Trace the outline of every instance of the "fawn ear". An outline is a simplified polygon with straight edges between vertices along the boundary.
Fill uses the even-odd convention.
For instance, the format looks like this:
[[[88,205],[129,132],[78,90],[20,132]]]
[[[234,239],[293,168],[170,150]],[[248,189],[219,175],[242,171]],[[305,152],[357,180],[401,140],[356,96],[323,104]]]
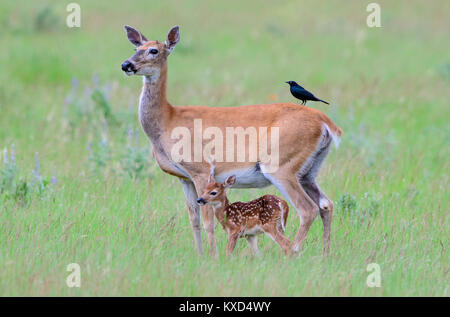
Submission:
[[[225,183],[225,187],[228,188],[232,186],[235,182],[236,181],[236,177],[235,175],[231,175],[233,176],[229,176],[226,180]]]
[[[171,53],[179,41],[180,39],[180,35],[179,26],[174,26],[169,32],[166,39],[165,44],[169,52],[169,54]]]
[[[208,183],[210,184],[214,184],[215,182],[215,180],[212,174],[210,174],[208,179]]]
[[[148,41],[144,35],[143,35],[137,30],[127,25],[124,26],[124,27],[126,31],[128,39],[133,45],[137,46],[137,47],[142,45],[146,42]]]

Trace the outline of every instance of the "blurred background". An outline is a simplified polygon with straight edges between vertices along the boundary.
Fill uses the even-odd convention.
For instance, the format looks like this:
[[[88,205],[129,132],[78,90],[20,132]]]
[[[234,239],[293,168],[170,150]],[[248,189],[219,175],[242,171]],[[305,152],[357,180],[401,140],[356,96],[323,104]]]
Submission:
[[[45,1],[3,0],[0,4],[0,61],[0,147],[2,151],[0,189],[0,266],[0,295],[288,295],[448,295],[448,183],[450,68],[450,3],[446,1],[377,1],[381,8],[381,28],[366,26],[368,1],[94,1],[77,1],[81,9],[81,28],[68,28],[66,22],[68,1]],[[123,75],[119,65],[135,51],[123,32],[125,23],[137,28],[149,39],[163,41],[170,27],[179,24],[182,39],[169,59],[168,99],[174,105],[232,106],[258,103],[295,102],[284,82],[292,79],[332,105],[307,103],[329,115],[344,131],[340,149],[332,150],[318,181],[336,206],[333,234],[334,256],[327,262],[321,261],[321,223],[316,221],[309,235],[301,261],[284,263],[270,241],[262,240],[263,259],[248,264],[250,253],[242,242],[235,260],[214,262],[196,257],[181,188],[175,178],[162,173],[151,158],[149,144],[137,120],[137,107],[142,79]],[[80,262],[88,277],[80,290],[65,288],[66,264]],[[370,289],[365,286],[365,264],[379,262],[383,269],[383,289]],[[231,200],[250,200],[267,190],[232,191]],[[298,227],[298,217],[292,211],[287,230],[291,238]],[[225,235],[217,228],[220,253],[224,252]]]

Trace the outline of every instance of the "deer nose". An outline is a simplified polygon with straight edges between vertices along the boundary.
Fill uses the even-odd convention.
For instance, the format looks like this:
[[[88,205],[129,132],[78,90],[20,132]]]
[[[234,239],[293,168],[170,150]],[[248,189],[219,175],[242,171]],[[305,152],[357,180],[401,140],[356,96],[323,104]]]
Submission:
[[[203,205],[207,202],[202,198],[198,198],[197,201],[198,204]]]
[[[129,71],[134,71],[134,65],[128,60],[123,63],[122,62],[121,69],[126,72]]]

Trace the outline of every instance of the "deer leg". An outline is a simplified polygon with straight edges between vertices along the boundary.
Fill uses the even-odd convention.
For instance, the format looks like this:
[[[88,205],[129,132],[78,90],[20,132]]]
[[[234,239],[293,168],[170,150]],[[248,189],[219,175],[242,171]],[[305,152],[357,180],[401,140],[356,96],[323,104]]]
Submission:
[[[216,243],[215,234],[215,218],[214,213],[212,209],[209,205],[201,206],[201,212],[203,224],[204,229],[205,229],[208,241],[210,255],[211,254],[216,257],[218,256],[218,252]],[[197,191],[197,196],[200,196],[206,185],[204,179],[207,179],[207,177],[196,177],[194,180],[195,187]]]
[[[230,233],[228,238],[228,242],[226,252],[226,256],[229,257],[232,253],[233,252],[236,245],[237,241],[239,237],[239,232],[235,233]]]
[[[255,256],[259,256],[259,252],[257,242],[257,236],[255,235],[251,235],[246,237],[249,245],[252,251],[252,252]]]
[[[200,212],[200,208],[196,201],[198,196],[193,183],[189,181],[185,180],[180,180],[182,185],[183,190],[186,198],[186,202],[188,209],[189,214],[189,218],[194,235],[194,240],[197,250],[199,254],[203,254],[203,250],[201,238]]]
[[[333,204],[331,204],[329,209],[326,210],[320,209],[320,214],[322,219],[323,225],[323,239],[324,247],[323,251],[325,255],[329,255],[330,251],[330,247],[331,227],[333,208]]]
[[[322,136],[319,147],[313,157],[311,157],[311,163],[308,169],[303,171],[303,174],[298,175],[299,177],[299,182],[309,196],[319,208],[319,209],[323,224],[323,237],[324,253],[325,255],[329,254],[330,244],[331,225],[333,208],[333,203],[320,189],[315,180],[315,178],[320,167],[327,155],[332,142],[332,138],[327,129]]]
[[[296,178],[295,175],[290,176],[272,175],[265,174],[265,177],[269,179],[278,189],[283,195],[295,208],[300,218],[301,223],[298,231],[295,236],[293,243],[293,250],[296,254],[301,247],[305,239],[311,225],[319,212],[319,208],[316,204],[305,191]]]
[[[313,201],[318,205],[320,209],[320,213],[323,225],[323,253],[328,256],[330,249],[331,223],[332,221],[333,205],[332,201],[322,192],[316,183],[314,179],[302,178],[300,181],[301,185]]]

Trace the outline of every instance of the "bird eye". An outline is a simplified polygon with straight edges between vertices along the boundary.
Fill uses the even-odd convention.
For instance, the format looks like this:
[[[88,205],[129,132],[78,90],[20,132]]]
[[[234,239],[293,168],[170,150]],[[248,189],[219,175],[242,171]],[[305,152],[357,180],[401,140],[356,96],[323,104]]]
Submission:
[[[156,49],[152,49],[148,52],[154,55],[158,53],[158,50]]]
[[[212,191],[211,190],[210,195],[214,196],[218,193],[216,191]]]

